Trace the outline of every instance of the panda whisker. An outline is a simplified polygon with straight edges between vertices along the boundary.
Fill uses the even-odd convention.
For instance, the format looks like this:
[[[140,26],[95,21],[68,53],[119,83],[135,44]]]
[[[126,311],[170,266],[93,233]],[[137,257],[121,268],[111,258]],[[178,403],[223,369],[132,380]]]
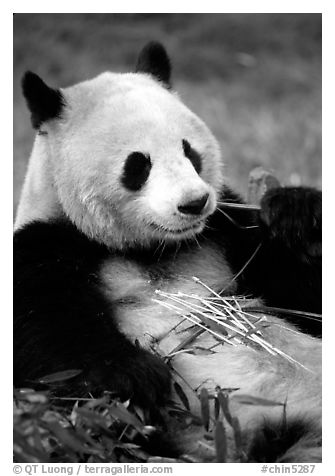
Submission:
[[[219,294],[221,294],[228,289],[231,284],[238,279],[238,278],[244,271],[247,267],[252,261],[255,257],[260,249],[262,245],[262,242],[258,244],[258,245],[250,257],[238,272],[233,277],[228,285],[221,289]]]
[[[159,240],[158,244],[153,254],[155,256],[163,245],[163,240]]]
[[[205,227],[203,228],[211,231],[215,231],[215,228],[212,227],[206,224],[203,226]]]
[[[190,242],[189,244],[189,240],[190,239],[186,238],[183,240],[189,252],[190,250],[191,252]]]
[[[161,240],[161,242],[158,248],[158,250],[161,246],[161,250],[159,255],[157,259],[157,262],[159,262],[162,257],[163,254],[166,246],[166,242],[163,240]]]
[[[202,248],[196,236],[195,234],[193,238],[197,245],[199,249],[203,249]]]
[[[177,242],[176,247],[172,260],[173,262],[176,261],[178,254],[179,251],[181,247],[181,242]]]
[[[228,214],[222,210],[218,207],[217,206],[217,210],[223,215],[233,224],[238,228],[241,229],[245,230],[259,228],[259,226],[257,225],[243,226],[238,223]]]
[[[166,247],[166,243],[164,240],[162,248],[161,253],[158,260],[159,261],[163,254]]]

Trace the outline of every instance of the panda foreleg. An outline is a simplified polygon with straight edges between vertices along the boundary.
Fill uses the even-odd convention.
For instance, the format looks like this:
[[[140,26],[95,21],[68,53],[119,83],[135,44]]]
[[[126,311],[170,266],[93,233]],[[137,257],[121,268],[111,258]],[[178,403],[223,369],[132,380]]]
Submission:
[[[261,248],[250,267],[246,271],[248,282],[252,284],[254,291],[264,299],[265,303],[271,306],[314,313],[321,313],[321,268],[322,252],[321,248],[322,216],[321,203],[322,199],[321,192],[311,188],[303,187],[286,187],[269,190],[262,199],[259,219]],[[318,321],[303,319],[298,324],[302,330],[318,335],[321,330]],[[297,320],[293,321],[297,324]]]
[[[231,220],[221,213],[216,212],[213,221],[215,227],[219,232],[219,236],[226,255],[236,274],[243,269],[238,279],[240,292],[260,297],[266,305],[276,307],[314,313],[321,313],[321,231],[322,225],[321,192],[307,187],[284,187],[269,190],[262,199],[260,212],[256,214],[247,210],[227,210]],[[320,322],[305,318],[289,318],[304,331],[317,335],[321,333]],[[221,200],[226,200],[225,192]],[[232,201],[230,194],[227,200]]]
[[[91,394],[96,398],[104,391],[111,391],[123,399],[131,398],[135,403],[149,410],[155,410],[169,397],[170,379],[168,368],[154,355],[130,342],[119,330],[113,319],[113,311],[100,292],[97,266],[104,257],[105,249],[85,237],[71,224],[61,222],[37,223],[29,225],[15,233],[14,240],[14,378],[16,386],[30,386],[40,382],[43,376],[63,371],[75,369],[82,372],[77,377],[61,382],[52,389],[56,395],[78,397]]]

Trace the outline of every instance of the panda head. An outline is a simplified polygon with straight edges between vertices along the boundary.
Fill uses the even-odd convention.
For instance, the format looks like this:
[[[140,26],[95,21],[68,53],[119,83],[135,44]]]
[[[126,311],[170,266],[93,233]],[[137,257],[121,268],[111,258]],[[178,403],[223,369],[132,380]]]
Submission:
[[[60,90],[51,89],[34,73],[27,72],[23,79],[23,92],[30,110],[33,125],[38,131],[31,162],[36,161],[39,165],[31,168],[37,173],[42,166],[48,169],[47,177],[43,179],[53,191],[52,203],[48,203],[48,218],[58,214],[64,214],[86,235],[114,248],[123,249],[135,246],[151,246],[155,243],[179,241],[193,237],[204,229],[206,218],[216,209],[216,200],[223,181],[219,147],[215,139],[205,124],[185,106],[171,89],[170,78],[170,61],[164,48],[159,43],[150,43],[140,52],[135,73],[126,74],[106,72],[91,80]],[[43,202],[43,196],[38,196],[35,179],[34,197]],[[29,184],[24,184],[29,195]]]

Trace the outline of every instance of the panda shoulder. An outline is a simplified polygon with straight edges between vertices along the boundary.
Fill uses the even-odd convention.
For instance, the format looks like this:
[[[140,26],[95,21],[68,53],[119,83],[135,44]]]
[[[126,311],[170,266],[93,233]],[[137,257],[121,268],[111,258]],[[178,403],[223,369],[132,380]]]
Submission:
[[[74,259],[77,257],[84,256],[88,259],[93,260],[97,260],[107,252],[105,246],[93,241],[75,227],[69,220],[58,219],[57,220],[41,221],[34,221],[29,223],[15,231],[14,236],[14,259],[19,262],[23,257],[26,262],[35,258],[40,260],[47,257],[56,259],[68,257]]]

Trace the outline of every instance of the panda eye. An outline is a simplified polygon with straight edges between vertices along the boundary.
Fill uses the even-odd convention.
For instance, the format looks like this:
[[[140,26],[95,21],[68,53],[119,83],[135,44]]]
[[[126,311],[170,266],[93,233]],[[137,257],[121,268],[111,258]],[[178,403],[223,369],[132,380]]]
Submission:
[[[202,164],[201,157],[199,153],[193,149],[187,140],[183,139],[182,142],[183,147],[184,155],[189,159],[197,173],[200,174],[202,169]]]
[[[127,189],[132,191],[136,191],[140,190],[147,180],[151,169],[151,161],[149,155],[146,155],[140,152],[132,152],[127,158],[125,162],[124,167],[123,174],[121,179],[122,183]]]

